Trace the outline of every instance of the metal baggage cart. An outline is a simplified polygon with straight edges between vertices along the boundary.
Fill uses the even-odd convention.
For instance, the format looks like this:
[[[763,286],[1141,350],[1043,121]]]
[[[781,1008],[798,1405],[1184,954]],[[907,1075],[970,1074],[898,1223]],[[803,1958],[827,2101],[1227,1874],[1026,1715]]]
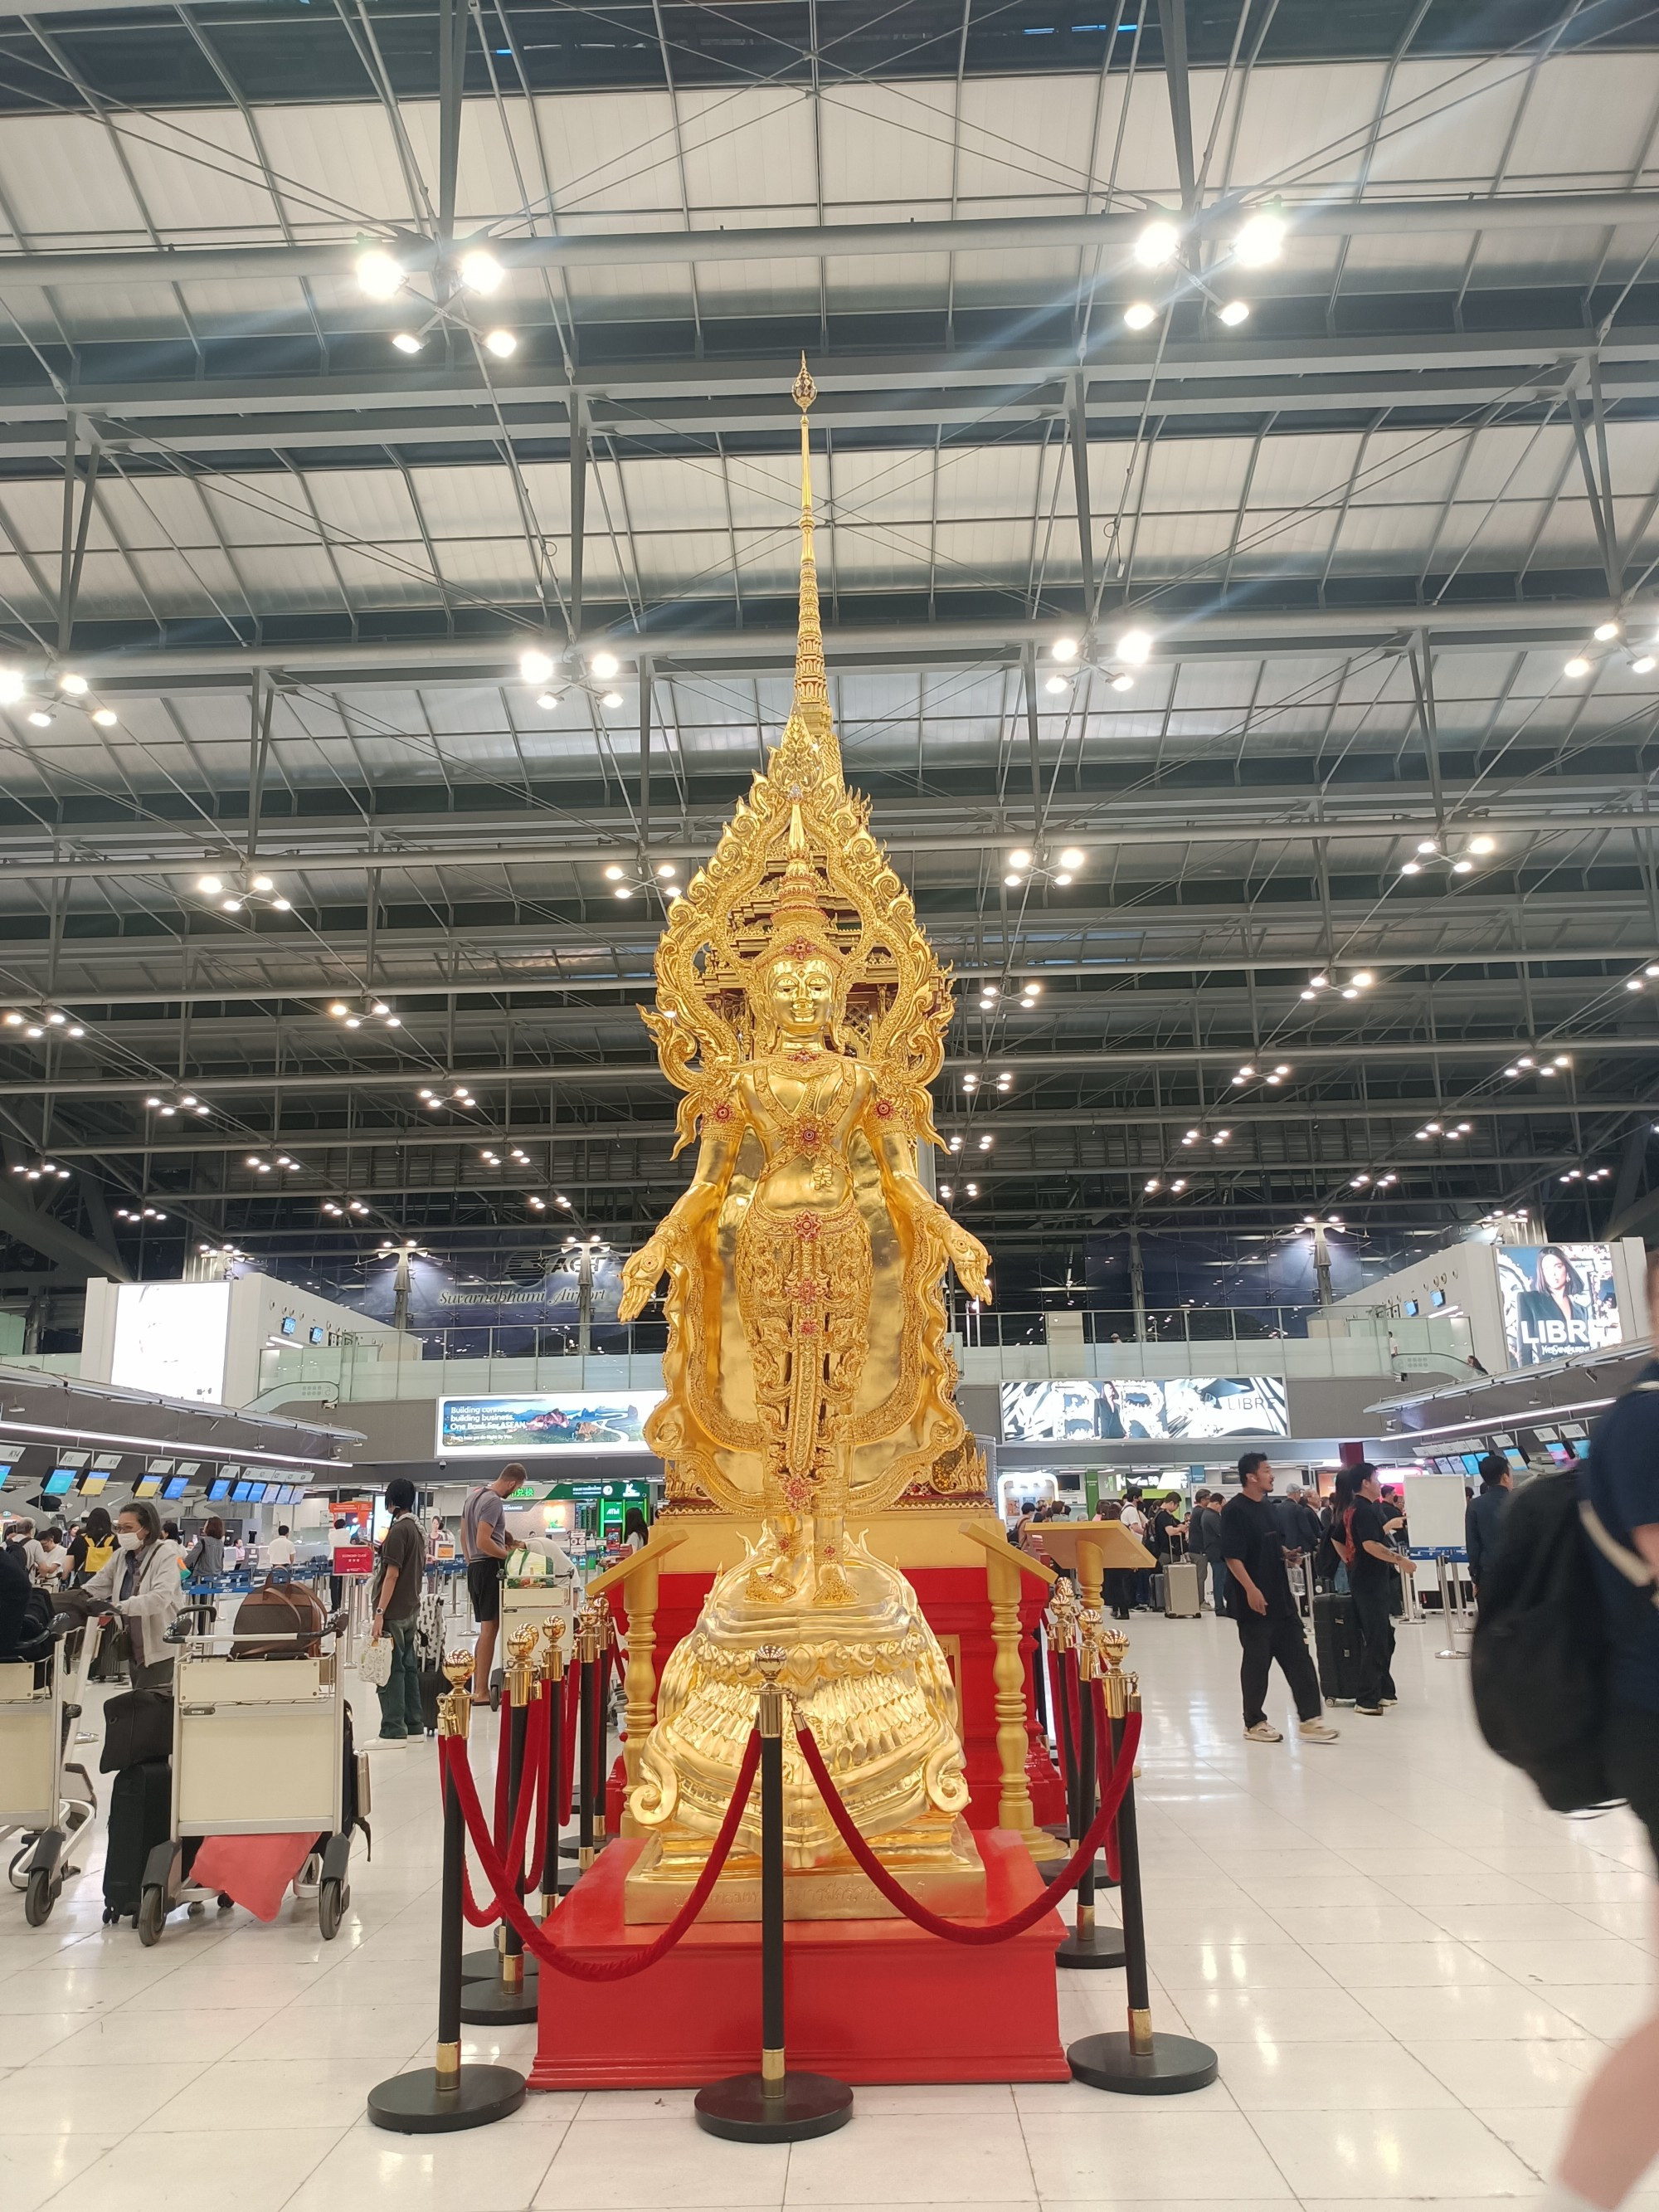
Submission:
[[[64,1881],[80,1871],[66,1857],[70,1843],[94,1818],[97,1809],[94,1787],[83,1765],[66,1758],[68,1735],[81,1706],[64,1696],[68,1638],[60,1633],[43,1660],[0,1663],[0,1837],[19,1838],[8,1868],[9,1880],[24,1896],[24,1917],[30,1926],[41,1926],[49,1917]],[[89,1627],[83,1632],[89,1641],[97,1632]]]
[[[142,1943],[154,1945],[172,1911],[230,1901],[185,1877],[186,1843],[211,1836],[299,1834],[319,1839],[292,1884],[296,1897],[316,1896],[320,1934],[331,1941],[349,1905],[352,1812],[346,1803],[344,1668],[338,1616],[295,1638],[295,1653],[266,1660],[234,1656],[238,1640],[269,1648],[274,1639],[268,1630],[216,1632],[200,1612],[179,1616],[184,1635],[175,1675],[170,1836],[152,1851],[145,1869],[137,1924]],[[355,1780],[358,1818],[368,1814],[367,1760],[359,1754]]]

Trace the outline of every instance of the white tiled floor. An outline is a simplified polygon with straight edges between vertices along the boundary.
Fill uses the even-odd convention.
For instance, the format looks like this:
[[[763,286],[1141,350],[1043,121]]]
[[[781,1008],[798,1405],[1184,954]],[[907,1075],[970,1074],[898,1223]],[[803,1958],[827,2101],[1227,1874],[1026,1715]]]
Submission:
[[[1215,2045],[1222,2078],[1197,2096],[1148,2104],[1066,2085],[860,2090],[854,2123],[838,2136],[787,2149],[732,2147],[696,2130],[686,2091],[532,2097],[516,2118],[482,2133],[423,2142],[374,2131],[361,2116],[372,2082],[429,2056],[437,1846],[435,1759],[430,1746],[374,1753],[375,1860],[357,1859],[349,1923],[331,1946],[302,1907],[262,1928],[244,1915],[171,1921],[155,1950],[101,1924],[97,1847],[44,1930],[27,1929],[16,1893],[0,1889],[0,2205],[5,2212],[163,2212],[211,2187],[243,2212],[654,2212],[656,2208],[869,2212],[950,2203],[990,2212],[1224,2205],[1232,2212],[1340,2212],[1412,2201],[1455,2212],[1538,2196],[1569,2107],[1607,2045],[1644,2010],[1658,1943],[1645,1843],[1627,1817],[1559,1821],[1481,1747],[1468,1713],[1467,1669],[1437,1659],[1437,1630],[1401,1633],[1401,1706],[1381,1722],[1338,1713],[1339,1745],[1257,1747],[1240,1740],[1235,1636],[1224,1623],[1137,1620],[1133,1639],[1149,1702],[1140,1805],[1158,2022]],[[1122,2025],[1120,1976],[1061,1979],[1061,2027],[1068,2036]],[[532,2030],[471,2044],[468,2055],[528,2057]],[[1659,2205],[1659,2169],[1643,2199]]]

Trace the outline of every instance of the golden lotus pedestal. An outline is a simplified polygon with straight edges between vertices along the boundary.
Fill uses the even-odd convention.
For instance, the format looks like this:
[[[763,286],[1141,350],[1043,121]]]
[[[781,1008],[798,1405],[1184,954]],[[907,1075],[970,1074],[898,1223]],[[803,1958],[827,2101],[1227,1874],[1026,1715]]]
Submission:
[[[902,1917],[850,1859],[785,1875],[785,1918],[795,1922],[886,1919]],[[919,1904],[944,1917],[973,1919],[986,1914],[986,1872],[977,1844],[964,1822],[960,1822],[959,1863],[954,1865],[891,1863],[890,1869]],[[673,1919],[689,1895],[696,1877],[662,1874],[660,1841],[652,1838],[629,1870],[624,1884],[623,1917],[629,1926],[662,1923]],[[699,1917],[716,1923],[758,1922],[761,1917],[761,1890],[758,1859],[729,1865]]]

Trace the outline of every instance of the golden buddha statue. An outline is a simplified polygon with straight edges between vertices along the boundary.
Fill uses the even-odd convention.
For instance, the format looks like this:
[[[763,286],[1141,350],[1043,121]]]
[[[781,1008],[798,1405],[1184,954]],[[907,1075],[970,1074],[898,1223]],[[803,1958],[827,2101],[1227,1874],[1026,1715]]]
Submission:
[[[986,1250],[930,1196],[917,1171],[917,1141],[936,1144],[926,1085],[938,1073],[951,1009],[947,983],[904,889],[867,830],[868,805],[847,792],[830,715],[817,592],[806,410],[816,393],[804,364],[793,391],[801,409],[802,553],[794,707],[781,739],[708,864],[673,902],[657,954],[658,1005],[646,1014],[665,1073],[684,1090],[678,1149],[701,1136],[694,1177],[655,1234],[625,1265],[622,1319],[634,1317],[667,1273],[665,1395],[646,1432],[666,1465],[669,1512],[714,1504],[759,1519],[749,1558],[716,1580],[696,1628],[667,1661],[630,1810],[653,1840],[628,1884],[630,1917],[665,1917],[701,1866],[722,1815],[753,1717],[760,1647],[781,1644],[792,1689],[866,1835],[943,1909],[979,1910],[983,1875],[961,1814],[966,1801],[954,1692],[943,1656],[903,1577],[868,1553],[848,1518],[887,1506],[908,1490],[982,1499],[985,1474],[956,1404],[940,1283],[951,1264],[972,1296],[988,1296]],[[791,1746],[785,1755],[788,1868],[829,1877],[794,1910],[867,1913],[881,1909],[851,1865]],[[758,1842],[746,1826],[732,1864],[740,1882]]]

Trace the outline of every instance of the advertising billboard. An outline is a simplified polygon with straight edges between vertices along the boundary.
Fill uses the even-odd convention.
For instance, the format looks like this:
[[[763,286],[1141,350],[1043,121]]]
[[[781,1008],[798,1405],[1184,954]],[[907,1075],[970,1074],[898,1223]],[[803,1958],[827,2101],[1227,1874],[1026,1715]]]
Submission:
[[[223,1399],[228,1334],[230,1282],[161,1282],[123,1283],[117,1287],[110,1382],[173,1399],[220,1404]]]
[[[1002,1437],[1010,1443],[1099,1440],[1202,1438],[1290,1435],[1285,1383],[1282,1378],[1188,1377],[1169,1380],[1057,1381],[1005,1383],[1000,1389]]]
[[[1603,1243],[1497,1247],[1497,1261],[1508,1358],[1513,1367],[1533,1365],[1619,1342],[1623,1335],[1609,1245]]]
[[[443,1455],[538,1454],[564,1450],[633,1452],[645,1449],[643,1424],[662,1399],[663,1393],[597,1390],[582,1394],[443,1397],[438,1401],[438,1452]]]

